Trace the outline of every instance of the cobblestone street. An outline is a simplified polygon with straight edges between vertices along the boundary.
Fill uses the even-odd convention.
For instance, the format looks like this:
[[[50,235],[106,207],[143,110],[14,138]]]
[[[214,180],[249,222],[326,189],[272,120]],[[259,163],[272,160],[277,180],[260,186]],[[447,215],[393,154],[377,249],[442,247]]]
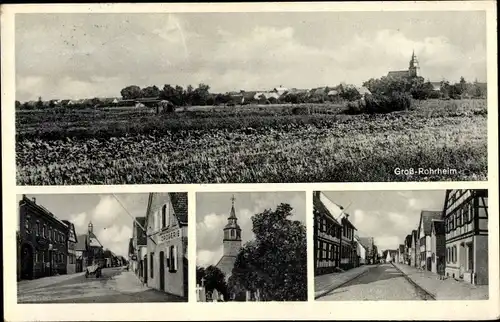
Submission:
[[[138,302],[180,302],[185,301],[184,299],[162,292],[144,286],[132,272],[124,270],[124,268],[103,268],[101,278],[90,277],[86,278],[83,273],[50,277],[27,281],[18,282],[18,303],[115,303]]]
[[[354,300],[358,301],[367,300],[424,300],[428,298],[421,290],[410,283],[403,274],[390,264],[385,264],[372,267],[365,273],[328,293],[324,296],[318,298],[317,301],[339,301]]]

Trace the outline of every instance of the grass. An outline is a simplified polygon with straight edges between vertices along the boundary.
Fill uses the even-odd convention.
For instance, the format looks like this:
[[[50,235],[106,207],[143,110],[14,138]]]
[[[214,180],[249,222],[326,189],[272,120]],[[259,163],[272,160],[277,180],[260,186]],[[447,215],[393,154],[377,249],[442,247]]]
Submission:
[[[388,181],[486,180],[487,176],[487,160],[486,105],[484,101],[434,101],[416,102],[414,110],[378,115],[344,115],[344,106],[323,104],[305,106],[315,114],[295,115],[291,113],[291,106],[271,106],[262,110],[259,106],[235,107],[197,108],[162,117],[132,110],[127,112],[97,111],[76,111],[65,116],[27,113],[28,117],[18,115],[18,139],[16,147],[18,185],[102,184],[219,183],[337,182]],[[394,168],[420,168],[456,168],[460,174],[452,176],[423,176],[405,177],[394,174]]]

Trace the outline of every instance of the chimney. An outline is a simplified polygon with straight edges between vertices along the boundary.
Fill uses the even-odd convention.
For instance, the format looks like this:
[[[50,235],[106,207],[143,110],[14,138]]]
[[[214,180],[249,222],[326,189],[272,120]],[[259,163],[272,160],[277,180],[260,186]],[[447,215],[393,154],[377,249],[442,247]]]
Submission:
[[[349,214],[345,213],[345,217],[348,221],[349,215]]]
[[[34,197],[33,196],[32,200],[35,204],[36,202],[36,198]]]
[[[314,197],[319,199],[320,197],[321,192],[319,191],[314,191]]]

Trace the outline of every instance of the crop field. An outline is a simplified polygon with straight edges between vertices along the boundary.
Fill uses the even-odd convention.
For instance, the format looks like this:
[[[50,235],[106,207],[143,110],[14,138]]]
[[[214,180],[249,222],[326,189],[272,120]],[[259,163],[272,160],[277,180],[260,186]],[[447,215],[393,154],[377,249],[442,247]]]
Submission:
[[[347,115],[343,113],[344,106],[339,104],[278,105],[178,108],[175,114],[156,115],[149,109],[114,109],[49,111],[19,111],[16,115],[16,144],[17,184],[22,185],[126,184],[326,182],[354,182],[482,180],[487,179],[487,109],[485,100],[468,100],[452,101],[429,100],[415,103],[414,110],[374,115]],[[402,176],[395,173],[395,169],[456,169],[458,173],[450,174]],[[296,111],[296,107],[309,112],[304,114]]]

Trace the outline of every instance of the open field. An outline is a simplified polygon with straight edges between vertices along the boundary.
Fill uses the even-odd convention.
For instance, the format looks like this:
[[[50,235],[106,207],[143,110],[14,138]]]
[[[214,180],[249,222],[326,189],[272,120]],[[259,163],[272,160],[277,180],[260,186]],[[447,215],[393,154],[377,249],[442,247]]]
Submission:
[[[487,176],[487,117],[485,100],[440,101],[430,100],[416,103],[415,110],[379,115],[343,115],[343,106],[338,104],[311,104],[299,106],[303,110],[308,110],[313,114],[303,114],[294,110],[297,106],[279,106],[207,107],[181,108],[173,115],[156,116],[149,110],[81,110],[61,112],[18,112],[16,116],[16,136],[17,182],[21,185],[207,183],[242,183],[386,181],[485,180]],[[458,173],[450,175],[424,175],[404,176],[394,174],[395,168],[457,169]]]

